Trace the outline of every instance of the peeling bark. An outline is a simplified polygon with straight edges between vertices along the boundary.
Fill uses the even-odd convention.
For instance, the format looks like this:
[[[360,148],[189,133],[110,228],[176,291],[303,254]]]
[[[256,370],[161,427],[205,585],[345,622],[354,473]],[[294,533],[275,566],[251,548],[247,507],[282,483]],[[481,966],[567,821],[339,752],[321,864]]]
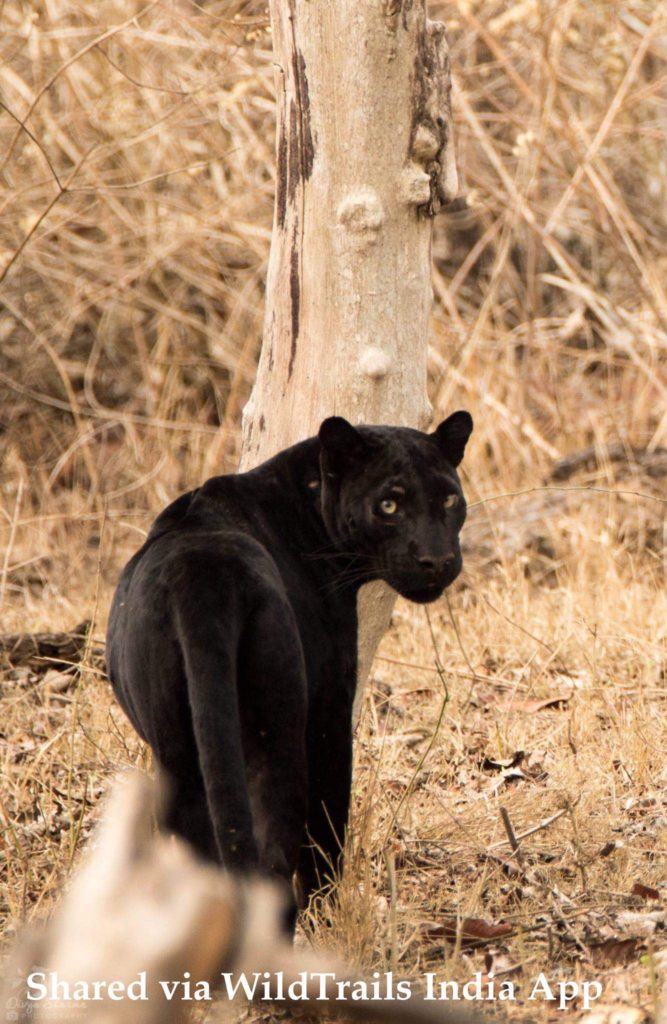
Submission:
[[[425,0],[376,0],[361,5],[353,0],[270,0],[279,90],[276,205],[268,280],[264,339],[254,391],[244,413],[243,469],[251,467],[290,444],[313,434],[324,416],[340,413],[354,422],[401,424],[426,427],[432,414],[426,396],[427,333],[431,298],[430,219],[458,189],[451,130],[449,55],[443,25],[427,21]],[[374,584],[364,590],[360,604],[362,631],[360,679],[364,678],[394,601],[387,587]]]

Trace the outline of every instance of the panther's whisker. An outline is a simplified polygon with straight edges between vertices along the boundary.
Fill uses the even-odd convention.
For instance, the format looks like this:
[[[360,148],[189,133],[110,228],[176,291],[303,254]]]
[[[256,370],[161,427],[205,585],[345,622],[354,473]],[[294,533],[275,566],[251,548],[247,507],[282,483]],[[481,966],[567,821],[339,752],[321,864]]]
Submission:
[[[347,573],[343,573],[323,585],[320,589],[325,592],[331,595],[343,589],[350,584],[358,582],[369,582],[375,577],[366,570],[358,570]]]

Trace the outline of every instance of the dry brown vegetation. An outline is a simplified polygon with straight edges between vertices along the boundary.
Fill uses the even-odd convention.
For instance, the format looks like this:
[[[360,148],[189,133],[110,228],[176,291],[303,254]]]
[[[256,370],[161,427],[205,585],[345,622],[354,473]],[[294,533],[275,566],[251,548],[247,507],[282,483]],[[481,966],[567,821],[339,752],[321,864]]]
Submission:
[[[604,980],[604,1001],[654,1010],[665,932],[667,885],[667,620],[665,534],[667,459],[667,245],[667,22],[664,2],[585,0],[460,0],[429,5],[449,26],[455,72],[459,162],[465,197],[435,223],[430,393],[438,414],[464,405],[477,424],[464,475],[470,503],[465,579],[430,614],[401,602],[375,665],[359,731],[350,857],[336,905],[306,922],[312,941],[372,969],[464,979],[491,966],[526,987],[537,973]],[[0,6],[0,217],[1,634],[64,629],[92,616],[95,624],[80,667],[19,665],[5,652],[1,688],[2,815],[0,912],[6,933],[50,907],[89,832],[110,775],[127,764],[147,764],[146,753],[110,697],[99,655],[110,596],[120,567],[165,502],[206,475],[234,468],[239,446],[239,412],[248,394],[259,345],[274,182],[274,90],[270,37],[263,5],[235,0],[4,1]],[[517,835],[553,818],[511,850],[501,807]],[[532,1017],[558,1016],[548,1003],[530,1003]]]

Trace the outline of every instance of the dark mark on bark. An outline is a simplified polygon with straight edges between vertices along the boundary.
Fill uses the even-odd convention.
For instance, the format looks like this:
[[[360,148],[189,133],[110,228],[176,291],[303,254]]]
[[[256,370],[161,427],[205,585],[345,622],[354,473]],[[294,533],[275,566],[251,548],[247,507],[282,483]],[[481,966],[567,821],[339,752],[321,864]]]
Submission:
[[[295,356],[300,322],[300,298],[299,255],[297,238],[294,237],[292,243],[290,266],[290,287],[291,309],[291,346],[288,370],[288,380],[291,378]]]
[[[286,144],[287,178],[287,189],[289,201],[293,203],[297,188],[302,181],[306,181],[312,173],[315,151],[311,127],[309,92],[305,61],[301,52],[295,48],[292,57],[292,72],[296,97],[290,101],[288,140]]]
[[[315,152],[312,132],[309,90],[305,60],[302,53],[298,50],[297,55],[298,77],[297,82],[300,112],[301,116],[302,172],[305,181],[309,178],[312,172]]]
[[[288,166],[287,171],[287,191],[290,203],[293,203],[298,185],[301,178],[300,167],[300,153],[297,108],[293,98],[290,102],[287,153]]]
[[[259,424],[259,429],[260,433],[264,432],[266,427],[266,424],[264,414],[260,415]]]
[[[291,72],[293,93],[287,114],[285,160],[286,164],[287,202],[294,204],[299,187],[312,175],[315,153],[315,148],[311,126],[310,102],[305,60],[297,45],[295,28],[297,16],[295,0],[289,0],[292,41]],[[291,308],[291,343],[286,384],[292,376],[300,327],[301,256],[300,251],[301,237],[299,227],[299,211],[293,211],[293,222],[290,226],[291,239],[289,283]]]
[[[282,228],[285,222],[287,195],[287,177],[288,173],[287,160],[288,142],[284,117],[284,114],[280,121],[277,159],[276,202],[276,213],[278,226]]]

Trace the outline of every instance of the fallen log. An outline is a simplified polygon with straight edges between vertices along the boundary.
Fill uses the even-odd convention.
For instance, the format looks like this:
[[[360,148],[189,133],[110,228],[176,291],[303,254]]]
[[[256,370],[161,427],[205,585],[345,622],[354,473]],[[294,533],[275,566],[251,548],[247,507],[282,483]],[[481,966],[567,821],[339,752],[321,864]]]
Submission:
[[[281,930],[285,904],[280,889],[266,881],[241,879],[200,861],[182,840],[157,831],[161,803],[159,791],[145,776],[130,772],[115,784],[107,808],[82,865],[50,922],[42,930],[30,929],[20,939],[8,965],[0,997],[6,1021],[44,1024],[48,1021],[106,1024],[179,1024],[189,1017],[189,1008],[198,1004],[183,997],[198,986],[209,986],[212,1000],[222,988],[222,997],[243,977],[268,979],[269,999],[277,998],[279,986],[290,1002],[289,987],[297,981],[300,987],[292,1008],[306,1011],[309,1016],[340,1015],[353,1019],[401,1024],[471,1024],[472,1015],[422,1000],[416,992],[405,1002],[339,999],[337,983],[370,984],[333,959],[292,947]]]

